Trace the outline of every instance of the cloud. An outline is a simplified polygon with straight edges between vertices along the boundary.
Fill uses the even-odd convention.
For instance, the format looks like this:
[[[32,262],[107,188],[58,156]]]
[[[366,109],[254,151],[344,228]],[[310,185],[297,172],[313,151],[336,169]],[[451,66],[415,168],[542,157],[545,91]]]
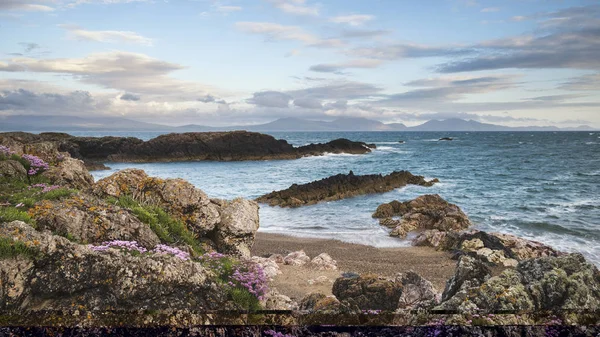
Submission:
[[[142,36],[134,32],[128,31],[96,31],[86,30],[76,25],[62,24],[59,27],[68,31],[69,37],[76,40],[115,43],[121,42],[126,43],[131,43],[149,46],[153,46],[153,40]]]
[[[572,91],[598,91],[600,87],[600,72],[595,74],[584,75],[578,77],[572,78],[568,81],[562,84],[559,88],[560,89]]]
[[[121,101],[122,100],[129,101],[138,101],[140,100],[140,96],[129,93],[126,93],[120,96]]]
[[[372,15],[362,15],[356,14],[354,15],[347,15],[332,17],[329,21],[336,23],[343,24],[347,24],[351,26],[360,26],[364,24],[369,21],[373,20],[375,17]]]
[[[390,33],[390,31],[388,30],[362,30],[354,29],[352,30],[343,30],[341,34],[340,33],[340,38],[352,39],[359,38],[371,38],[385,35]]]
[[[481,12],[487,13],[492,12],[496,12],[500,11],[500,8],[496,7],[487,7],[489,8],[485,8],[481,9]]]
[[[195,101],[200,96],[208,91],[215,91],[214,88],[194,82],[179,80],[168,76],[171,72],[186,68],[181,65],[152,58],[143,54],[118,51],[100,53],[94,53],[82,58],[37,59],[24,57],[10,59],[8,63],[0,62],[0,72],[27,72],[67,74],[84,83],[97,85],[108,89],[112,89],[122,92],[134,92],[145,95],[161,96],[168,100],[186,100]]]
[[[531,34],[502,39],[485,41],[471,47],[478,51],[474,57],[446,62],[438,67],[438,72],[449,73],[514,68],[527,69],[552,69],[563,68],[596,70],[600,69],[600,42],[600,5],[569,8],[555,12],[541,13],[528,17],[522,17],[522,21],[534,19],[538,21],[538,27],[537,34]]]
[[[299,41],[308,46],[317,47],[339,47],[343,46],[343,42],[338,39],[322,39],[314,35],[307,32],[301,28],[296,26],[289,26],[266,22],[237,22],[236,27],[240,30],[247,33],[263,35],[272,40],[284,40]]]
[[[317,72],[330,73],[342,74],[344,69],[357,68],[362,68],[364,69],[375,68],[382,64],[382,60],[372,59],[360,59],[356,60],[352,60],[344,62],[331,64],[319,64],[311,66],[309,70]]]
[[[310,109],[320,109],[324,108],[320,100],[315,98],[308,97],[305,97],[301,98],[297,98],[293,100],[294,105],[300,107]]]
[[[211,103],[216,101],[216,98],[214,96],[210,95],[206,95],[202,97],[197,99],[199,101],[205,103]]]
[[[101,103],[95,100],[89,92],[85,91],[74,91],[66,94],[54,93],[38,93],[25,89],[19,89],[17,90],[6,90],[0,91],[0,111],[51,114],[81,114],[83,110],[85,113],[96,112],[104,106]]]
[[[264,91],[262,92],[258,92],[253,94],[253,98],[249,99],[248,103],[263,107],[282,108],[287,108],[292,97],[289,95],[281,92],[273,91]]]
[[[33,0],[29,1],[25,0],[2,0],[0,3],[0,11],[6,10],[15,11],[32,11],[49,12],[54,11],[54,8],[45,5],[39,4],[45,1],[39,1]]]
[[[307,5],[305,0],[266,0],[282,11],[289,14],[305,16],[319,16],[319,6],[311,6]]]
[[[393,44],[375,47],[362,47],[356,48],[348,52],[348,55],[389,60],[394,60],[408,58],[437,57],[444,57],[465,55],[473,52],[474,51],[470,48],[459,46],[445,46],[441,47],[427,46],[415,44]]]
[[[40,45],[36,43],[28,43],[22,42],[18,44],[24,47],[24,51],[25,53],[29,53],[34,50],[40,48]]]

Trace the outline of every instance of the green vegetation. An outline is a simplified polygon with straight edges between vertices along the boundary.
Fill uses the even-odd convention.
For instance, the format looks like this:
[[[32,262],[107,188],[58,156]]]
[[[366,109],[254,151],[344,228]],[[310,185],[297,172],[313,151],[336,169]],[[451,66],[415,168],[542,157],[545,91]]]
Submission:
[[[159,238],[162,242],[170,244],[184,243],[192,247],[195,252],[202,255],[204,252],[201,245],[187,228],[183,222],[175,219],[166,212],[160,207],[146,204],[142,204],[138,202],[130,196],[122,196],[118,199],[111,197],[107,198],[107,202],[117,205],[121,207],[130,209],[133,214],[142,222],[148,225]]]
[[[7,259],[12,258],[18,256],[23,256],[28,258],[35,259],[39,255],[39,251],[35,248],[27,245],[23,242],[19,241],[15,241],[9,238],[0,238],[0,259]]]
[[[240,287],[236,287],[229,290],[229,295],[232,301],[238,306],[240,310],[246,310],[251,312],[256,311],[262,310],[262,306],[261,306],[259,301],[256,296],[250,293],[246,288]]]
[[[7,222],[19,220],[35,226],[35,222],[28,213],[27,210],[42,200],[57,200],[69,197],[78,191],[56,186],[50,186],[47,178],[40,176],[31,176],[35,183],[33,186],[28,181],[14,178],[0,177],[0,222]]]

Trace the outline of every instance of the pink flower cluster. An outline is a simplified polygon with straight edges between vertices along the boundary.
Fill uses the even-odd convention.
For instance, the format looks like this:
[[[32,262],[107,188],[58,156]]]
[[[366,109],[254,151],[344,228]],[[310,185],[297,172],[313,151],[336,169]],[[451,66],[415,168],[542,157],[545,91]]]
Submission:
[[[187,252],[181,250],[181,249],[162,244],[158,244],[153,250],[154,253],[165,254],[170,254],[175,256],[183,260],[189,260],[191,255]]]
[[[106,251],[110,248],[119,248],[128,250],[132,251],[136,251],[140,253],[144,253],[147,252],[147,249],[141,246],[135,241],[113,240],[111,241],[104,242],[100,245],[96,246],[90,245],[92,250],[101,252]]]
[[[285,334],[281,333],[274,330],[267,330],[263,332],[265,335],[275,337],[294,337],[293,335]]]
[[[49,169],[49,164],[44,161],[40,158],[36,156],[27,154],[25,154],[21,157],[26,160],[30,163],[30,167],[28,173],[28,175],[35,175]]]
[[[7,157],[12,155],[16,153],[10,149],[10,148],[6,146],[0,145],[0,155],[2,155],[7,156]]]
[[[93,245],[89,245],[91,249],[99,252],[106,251],[111,248],[124,249],[130,251],[136,251],[140,253],[144,253],[148,252],[162,254],[168,254],[173,255],[183,260],[190,260],[190,254],[178,248],[165,245],[161,244],[157,245],[153,250],[149,251],[145,248],[141,246],[135,241],[115,240],[111,241],[103,242],[102,244],[97,246]]]
[[[260,265],[253,263],[246,263],[246,264],[237,268],[234,272],[232,276],[233,281],[228,282],[230,286],[241,286],[247,289],[252,294],[256,296],[259,300],[263,300],[268,290],[268,278]]]
[[[62,186],[56,185],[48,185],[44,183],[39,183],[41,184],[35,184],[28,187],[28,189],[37,188],[42,188],[41,193],[46,193],[52,191],[61,187]]]

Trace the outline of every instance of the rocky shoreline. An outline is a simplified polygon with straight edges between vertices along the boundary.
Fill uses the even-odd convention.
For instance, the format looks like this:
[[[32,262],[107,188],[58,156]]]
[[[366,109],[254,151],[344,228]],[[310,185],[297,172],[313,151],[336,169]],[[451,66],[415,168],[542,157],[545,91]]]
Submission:
[[[105,169],[104,162],[160,162],[183,161],[234,161],[296,159],[307,156],[317,156],[329,153],[365,154],[370,152],[376,145],[342,139],[337,139],[324,144],[312,144],[294,148],[284,140],[278,140],[269,135],[253,132],[233,131],[231,132],[204,132],[167,134],[145,141],[132,137],[77,137],[62,133],[53,133],[49,132],[37,134],[17,132],[0,133],[0,144],[24,152],[41,153],[49,150],[69,153],[71,157],[83,160],[90,171]]]
[[[305,206],[327,201],[334,201],[365,194],[384,193],[409,184],[430,187],[439,180],[435,179],[430,181],[426,181],[423,176],[416,176],[407,171],[401,171],[393,172],[387,175],[355,175],[351,170],[348,174],[340,174],[305,184],[299,185],[295,184],[284,190],[271,192],[256,199],[258,203],[265,203],[271,206],[290,207],[296,207]]]
[[[351,325],[454,326],[600,324],[600,271],[580,254],[559,252],[543,244],[504,234],[483,232],[469,229],[472,223],[457,205],[450,204],[437,195],[426,195],[406,202],[394,201],[380,206],[373,214],[398,237],[415,230],[414,251],[426,249],[446,263],[449,277],[441,289],[420,273],[418,259],[412,261],[417,270],[393,269],[400,260],[388,265],[392,270],[382,276],[360,267],[373,259],[382,259],[381,251],[373,248],[359,265],[344,261],[353,255],[340,253],[353,247],[341,246],[333,258],[326,249],[311,251],[311,257],[304,251],[268,246],[255,255],[253,249],[260,222],[257,202],[245,199],[223,200],[212,198],[185,180],[150,177],[143,170],[127,169],[95,182],[81,161],[62,151],[59,142],[32,142],[0,146],[0,306],[2,324],[6,326],[91,327],[185,327],[221,324],[274,326]],[[378,175],[360,179],[352,174],[296,187],[294,193],[277,195],[278,204],[287,205],[293,194],[305,204],[333,197],[347,197],[372,189],[376,191],[395,188]],[[273,286],[288,276],[309,271],[311,276],[306,282],[332,292],[313,292],[295,296]],[[429,185],[423,178],[404,171],[388,175],[395,182]]]

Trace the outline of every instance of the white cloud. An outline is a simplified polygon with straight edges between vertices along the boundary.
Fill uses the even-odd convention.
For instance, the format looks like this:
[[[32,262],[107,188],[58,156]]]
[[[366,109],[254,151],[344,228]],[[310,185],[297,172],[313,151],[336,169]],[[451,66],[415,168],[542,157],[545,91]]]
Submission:
[[[78,40],[87,41],[114,43],[122,42],[127,43],[131,43],[149,46],[153,46],[153,40],[140,35],[134,32],[128,31],[112,31],[108,30],[104,31],[98,31],[86,30],[76,25],[62,24],[58,26],[68,31],[68,34],[70,38]]]
[[[290,40],[303,42],[306,46],[321,47],[339,47],[343,46],[343,42],[338,39],[322,39],[308,32],[297,26],[288,26],[274,23],[264,22],[237,22],[235,27],[247,33],[264,35],[273,40]]]
[[[311,66],[309,70],[317,72],[334,73],[342,73],[343,70],[351,68],[360,68],[367,69],[376,68],[384,62],[382,60],[374,59],[358,59],[344,62],[329,64],[319,64]]]
[[[373,20],[375,17],[371,15],[360,15],[356,14],[358,15],[352,15],[338,16],[330,18],[331,22],[343,24],[347,24],[351,26],[360,26],[369,21]]]
[[[319,16],[319,6],[312,6],[306,5],[305,0],[266,0],[282,11],[289,14],[311,16]]]
[[[0,3],[0,10],[23,11],[36,11],[47,12],[54,11],[54,8],[40,3],[46,3],[42,0],[35,1],[37,0],[2,0]]]

